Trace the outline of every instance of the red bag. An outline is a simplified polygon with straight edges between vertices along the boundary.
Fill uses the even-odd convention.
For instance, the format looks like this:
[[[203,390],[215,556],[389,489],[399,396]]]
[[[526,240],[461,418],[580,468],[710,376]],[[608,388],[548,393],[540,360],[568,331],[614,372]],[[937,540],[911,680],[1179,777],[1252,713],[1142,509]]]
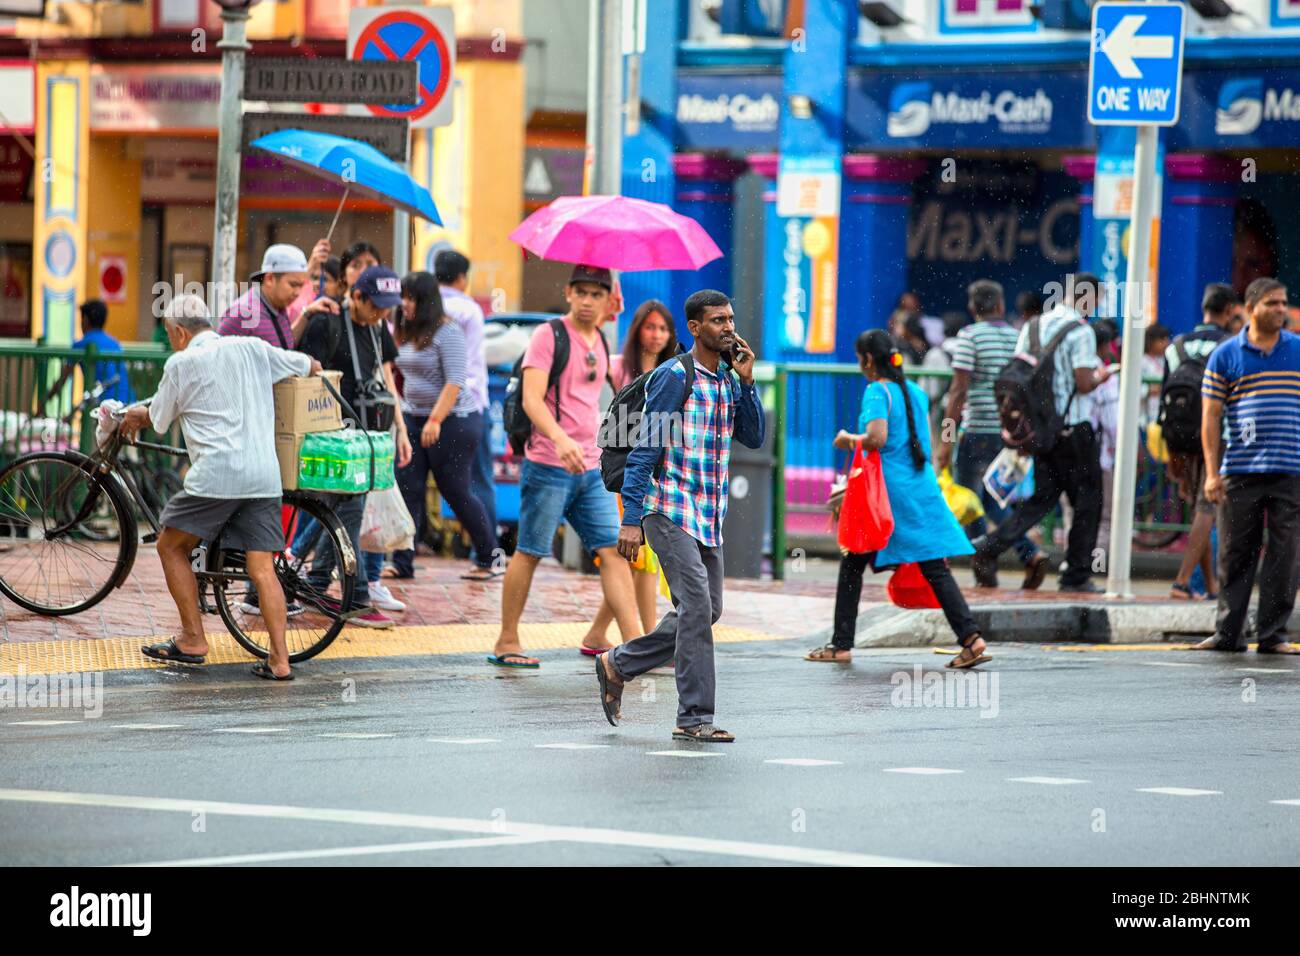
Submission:
[[[896,606],[912,609],[937,608],[941,606],[930,585],[919,569],[919,565],[915,563],[907,563],[899,566],[892,575],[887,586],[887,592],[890,599]]]
[[[865,553],[879,551],[887,545],[894,528],[894,522],[883,477],[880,455],[876,450],[865,456],[860,444],[856,449],[847,482],[840,518],[837,537],[840,547],[852,553]]]

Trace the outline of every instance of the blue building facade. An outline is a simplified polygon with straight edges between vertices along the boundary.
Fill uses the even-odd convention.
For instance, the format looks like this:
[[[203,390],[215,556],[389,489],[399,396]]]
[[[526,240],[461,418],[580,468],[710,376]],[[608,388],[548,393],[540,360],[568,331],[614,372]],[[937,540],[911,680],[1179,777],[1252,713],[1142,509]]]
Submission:
[[[714,285],[736,296],[744,330],[766,360],[853,362],[852,341],[862,329],[884,326],[901,292],[913,289],[930,315],[964,309],[966,284],[983,276],[1001,281],[1011,301],[1082,268],[1119,281],[1125,275],[1132,150],[1131,130],[1093,128],[1085,117],[1090,10],[1087,0],[802,0],[802,19],[781,0],[724,0],[711,19],[697,0],[647,0],[650,24],[642,68],[642,126],[624,142],[624,192],[668,203],[702,222],[727,256],[698,273],[629,273],[622,278],[628,303],[661,297],[677,310],[690,290]],[[1239,16],[1209,20],[1189,9],[1180,123],[1164,131],[1156,297],[1157,319],[1177,332],[1196,323],[1204,284],[1222,280],[1240,288],[1257,275],[1274,274],[1300,288],[1300,219],[1291,212],[1300,194],[1300,0],[1234,0]],[[838,193],[836,215],[781,215],[783,172],[821,169]],[[824,407],[821,400],[792,395],[791,465],[826,469],[825,423],[805,437],[798,423],[801,401]]]

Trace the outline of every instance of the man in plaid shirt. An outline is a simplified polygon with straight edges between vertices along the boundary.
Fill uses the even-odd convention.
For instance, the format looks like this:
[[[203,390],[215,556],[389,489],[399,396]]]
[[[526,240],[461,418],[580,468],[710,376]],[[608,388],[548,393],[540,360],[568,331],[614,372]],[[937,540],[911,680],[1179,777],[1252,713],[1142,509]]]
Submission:
[[[619,554],[632,561],[647,538],[659,558],[672,593],[674,608],[651,633],[614,648],[596,660],[603,709],[610,723],[616,725],[624,683],[675,658],[679,706],[674,738],[710,742],[732,742],[735,736],[713,726],[715,686],[712,626],[721,616],[723,601],[722,525],[727,511],[729,458],[732,436],[750,448],[762,447],[766,420],[753,380],[754,353],[736,333],[733,307],[727,295],[710,289],[692,294],[684,303],[688,328],[696,343],[691,352],[658,367],[647,382],[643,432],[626,462],[623,489],[624,513],[618,541]],[[667,422],[679,419],[681,429],[664,427]],[[685,388],[693,376],[690,394]]]

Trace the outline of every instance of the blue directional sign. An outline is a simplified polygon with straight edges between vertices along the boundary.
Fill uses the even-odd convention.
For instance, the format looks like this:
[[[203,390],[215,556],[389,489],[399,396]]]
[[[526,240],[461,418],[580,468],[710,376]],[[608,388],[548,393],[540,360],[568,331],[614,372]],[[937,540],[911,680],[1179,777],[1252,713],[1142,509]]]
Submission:
[[[1140,3],[1098,3],[1093,9],[1089,80],[1088,119],[1095,125],[1177,125],[1179,116],[1186,7],[1180,3]]]

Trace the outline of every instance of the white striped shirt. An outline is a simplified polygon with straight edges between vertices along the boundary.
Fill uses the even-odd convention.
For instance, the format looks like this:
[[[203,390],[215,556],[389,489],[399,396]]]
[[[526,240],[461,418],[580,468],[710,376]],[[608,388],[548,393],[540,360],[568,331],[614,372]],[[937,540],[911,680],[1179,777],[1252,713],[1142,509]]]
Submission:
[[[312,358],[302,353],[282,350],[252,336],[218,336],[214,331],[203,331],[184,350],[169,357],[149,411],[153,429],[164,433],[178,418],[192,465],[184,481],[184,490],[192,496],[225,499],[280,497],[282,489],[276,450],[272,384],[287,377],[310,375]]]
[[[999,434],[1001,427],[997,404],[993,390],[998,375],[1014,355],[1018,332],[1003,319],[986,319],[962,328],[957,335],[952,358],[952,369],[971,373],[966,403],[963,409],[963,424],[966,431],[975,434]]]
[[[426,417],[432,412],[445,386],[449,384],[458,386],[460,391],[451,410],[451,414],[464,415],[480,410],[476,400],[467,383],[467,361],[465,336],[455,321],[448,321],[438,327],[430,344],[423,350],[408,342],[400,346],[396,363],[404,378],[402,403],[403,413]]]

